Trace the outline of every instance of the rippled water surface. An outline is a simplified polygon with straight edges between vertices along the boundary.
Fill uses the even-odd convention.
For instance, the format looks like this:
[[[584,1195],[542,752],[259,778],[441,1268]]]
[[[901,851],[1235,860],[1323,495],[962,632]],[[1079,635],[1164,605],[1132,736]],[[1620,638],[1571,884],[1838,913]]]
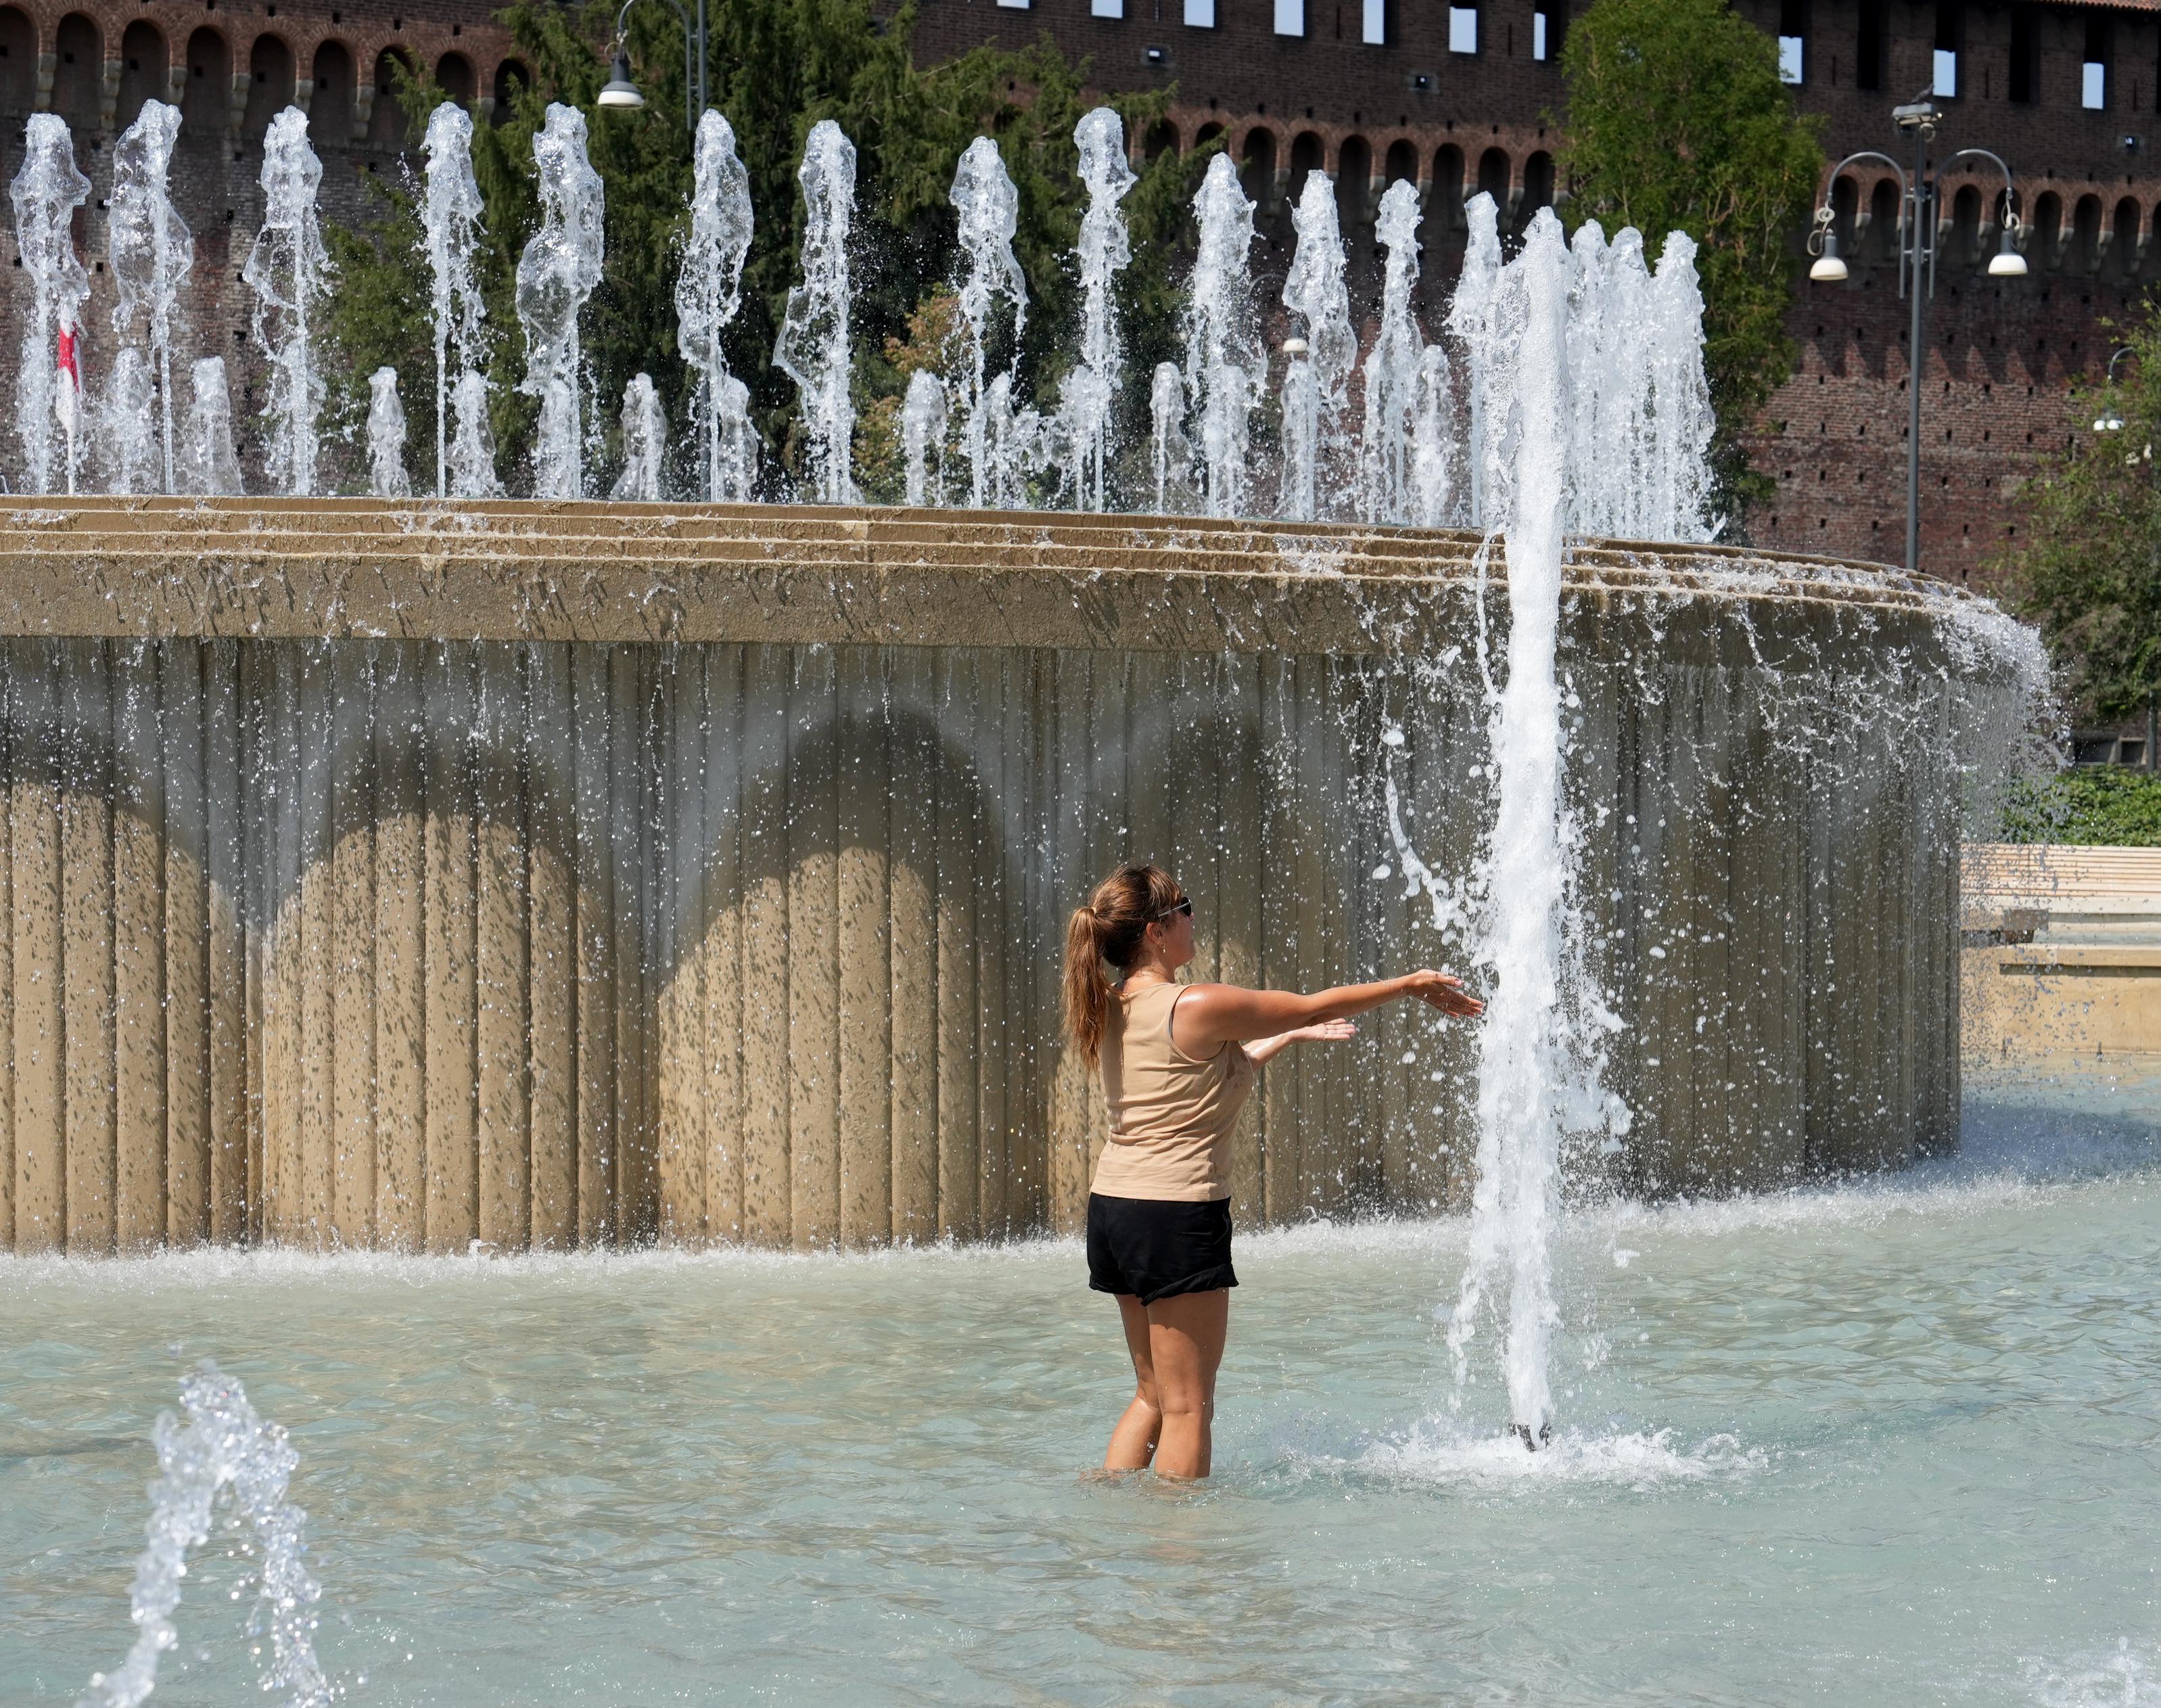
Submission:
[[[1453,1294],[1462,1223],[1323,1227],[1242,1240],[1214,1486],[1197,1495],[1084,1475],[1125,1394],[1114,1310],[1085,1289],[1077,1245],[807,1260],[727,1254],[456,1262],[222,1254],[100,1265],[0,1259],[0,1703],[65,1704],[127,1648],[126,1583],[143,1532],[148,1424],[195,1358],[213,1357],[293,1434],[324,1603],[318,1648],[358,1704],[1772,1702],[2118,1704],[2161,1701],[2161,1080],[1970,1084],[1964,1155],[1892,1180],[1768,1198],[1577,1215],[1561,1258],[1564,1440],[1535,1458],[1507,1440],[1491,1379],[1451,1418],[1436,1301]],[[159,1703],[258,1700],[234,1588],[243,1565],[220,1544],[190,1578]]]

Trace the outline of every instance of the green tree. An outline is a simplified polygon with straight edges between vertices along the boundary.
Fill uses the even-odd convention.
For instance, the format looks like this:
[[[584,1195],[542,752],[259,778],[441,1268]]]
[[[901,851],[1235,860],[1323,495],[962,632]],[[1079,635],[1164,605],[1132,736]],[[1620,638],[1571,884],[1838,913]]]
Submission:
[[[2079,390],[2071,399],[2070,445],[2020,491],[2026,519],[2003,559],[2015,608],[2041,627],[2076,712],[2109,720],[2139,712],[2161,688],[2161,485],[2157,485],[2155,446],[2161,442],[2161,300],[2156,300],[2126,337],[2129,352],[2117,365],[2120,383]],[[2121,430],[2096,432],[2092,424],[2098,419],[2122,421]]]
[[[745,270],[743,307],[728,336],[731,364],[748,386],[763,440],[794,466],[797,398],[770,357],[796,266],[804,209],[795,174],[810,128],[832,117],[858,148],[858,242],[851,255],[858,406],[898,393],[907,377],[883,352],[911,339],[910,322],[951,269],[955,221],[946,198],[960,153],[978,134],[994,137],[1021,195],[1017,248],[1032,294],[1023,351],[1023,382],[1041,399],[1054,392],[1076,303],[1069,259],[1084,203],[1071,132],[1084,111],[1085,64],[1070,64],[1046,40],[1015,53],[984,46],[939,66],[917,67],[911,56],[914,6],[881,20],[867,0],[747,0],[712,12],[711,98],[730,117],[749,177],[758,226]],[[613,6],[574,8],[520,0],[502,14],[534,79],[475,136],[474,169],[487,211],[478,272],[495,341],[489,370],[503,469],[521,467],[530,441],[532,405],[512,390],[524,365],[513,299],[516,262],[539,217],[530,147],[550,100],[578,106],[587,116],[591,156],[606,190],[605,274],[583,320],[584,346],[604,419],[635,372],[651,373],[672,421],[685,419],[690,378],[675,351],[674,294],[691,180],[690,138],[684,107],[684,38],[670,8],[633,8],[627,45],[647,107],[632,112],[597,107]],[[386,186],[382,218],[333,241],[341,278],[329,329],[348,393],[383,362],[399,367],[414,441],[432,440],[434,401],[427,281],[411,190]],[[1129,199],[1136,259],[1123,281],[1136,383],[1129,409],[1145,410],[1146,370],[1172,336],[1171,256],[1184,247],[1196,162],[1166,155],[1151,165]],[[1111,99],[1132,131],[1154,122],[1170,98],[1164,91]],[[440,91],[417,78],[399,91],[416,142]]]
[[[1779,75],[1775,43],[1721,0],[1597,0],[1569,30],[1561,60],[1567,94],[1564,165],[1569,219],[1640,228],[1653,251],[1666,232],[1680,229],[1696,240],[1705,301],[1705,366],[1719,426],[1712,453],[1730,515],[1768,494],[1768,482],[1750,470],[1742,441],[1772,393],[1791,372],[1793,347],[1784,327],[1799,258],[1793,238],[1806,227],[1824,164],[1814,119],[1799,115]]]

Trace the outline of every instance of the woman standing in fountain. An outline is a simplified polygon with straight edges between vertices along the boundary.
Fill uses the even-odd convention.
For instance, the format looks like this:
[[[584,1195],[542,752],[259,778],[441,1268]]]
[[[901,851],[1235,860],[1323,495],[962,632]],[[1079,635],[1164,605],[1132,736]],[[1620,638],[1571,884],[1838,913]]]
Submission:
[[[1451,976],[1432,971],[1308,994],[1176,982],[1195,954],[1193,905],[1174,878],[1154,866],[1126,866],[1105,880],[1070,919],[1064,972],[1065,1028],[1091,1067],[1100,1067],[1111,1117],[1111,1140],[1098,1162],[1089,1200],[1086,1238],[1091,1288],[1116,1296],[1136,1374],[1137,1393],[1113,1430],[1104,1462],[1107,1471],[1153,1468],[1164,1476],[1195,1479],[1209,1476],[1215,1383],[1227,1331],[1228,1289],[1237,1284],[1231,1258],[1230,1164],[1231,1135],[1258,1066],[1294,1042],[1346,1039],[1354,1034],[1350,1018],[1392,1001],[1416,997],[1448,1015],[1476,1016],[1484,1007]]]

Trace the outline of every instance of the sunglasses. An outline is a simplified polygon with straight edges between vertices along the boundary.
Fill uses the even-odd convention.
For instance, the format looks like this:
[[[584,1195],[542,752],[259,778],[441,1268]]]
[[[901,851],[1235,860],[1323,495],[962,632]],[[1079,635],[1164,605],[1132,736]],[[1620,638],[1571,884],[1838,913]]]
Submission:
[[[1182,914],[1190,918],[1194,913],[1193,904],[1190,898],[1183,898],[1171,907],[1154,916],[1155,919],[1159,920]]]

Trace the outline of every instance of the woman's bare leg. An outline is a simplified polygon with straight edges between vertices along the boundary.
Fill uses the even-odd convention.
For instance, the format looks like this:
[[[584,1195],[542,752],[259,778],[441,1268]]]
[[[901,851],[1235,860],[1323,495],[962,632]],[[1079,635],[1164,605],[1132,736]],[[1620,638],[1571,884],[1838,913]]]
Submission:
[[[1153,1466],[1160,1476],[1189,1479],[1205,1478],[1211,1473],[1212,1416],[1216,1377],[1227,1333],[1228,1289],[1220,1289],[1166,1298],[1145,1308],[1149,1330],[1149,1357],[1160,1414],[1159,1437]]]
[[[1136,1377],[1136,1393],[1112,1432],[1104,1462],[1106,1470],[1135,1470],[1147,1468],[1155,1448],[1161,1420],[1151,1356],[1151,1329],[1148,1312],[1135,1294],[1116,1295]]]

